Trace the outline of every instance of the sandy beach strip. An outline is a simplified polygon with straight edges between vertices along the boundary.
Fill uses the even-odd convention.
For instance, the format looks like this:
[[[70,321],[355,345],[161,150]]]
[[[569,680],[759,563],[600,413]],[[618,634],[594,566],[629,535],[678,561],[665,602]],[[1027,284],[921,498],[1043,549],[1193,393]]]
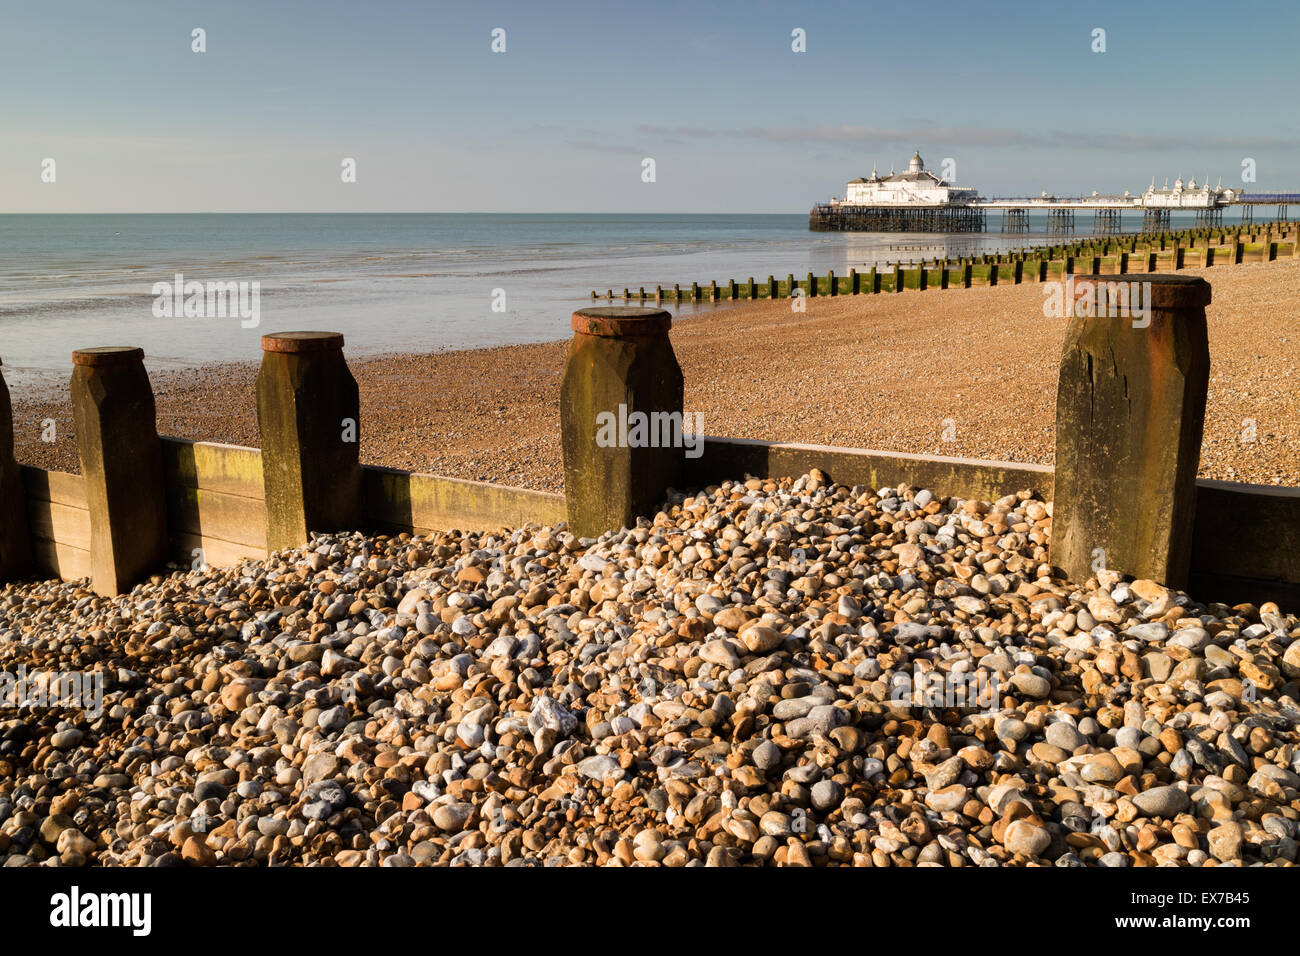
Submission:
[[[725,307],[676,322],[671,337],[685,375],[685,409],[700,414],[707,434],[1025,462],[1052,463],[1057,368],[1066,319],[1044,318],[1042,286],[1026,285],[810,299],[805,313],[793,312],[789,300]],[[567,341],[534,345],[350,359],[362,399],[362,458],[363,462],[544,490],[562,491],[558,394]],[[1266,484],[1300,485],[1300,259],[1185,272],[1210,279],[1215,300],[1208,310],[1212,368],[1201,476]],[[257,364],[252,362],[153,373],[161,434],[255,446],[258,441],[253,393]],[[79,471],[70,405],[14,392],[16,454],[21,462],[67,471]],[[42,420],[57,420],[57,442],[41,442]],[[556,334],[567,332],[567,315],[557,317]]]

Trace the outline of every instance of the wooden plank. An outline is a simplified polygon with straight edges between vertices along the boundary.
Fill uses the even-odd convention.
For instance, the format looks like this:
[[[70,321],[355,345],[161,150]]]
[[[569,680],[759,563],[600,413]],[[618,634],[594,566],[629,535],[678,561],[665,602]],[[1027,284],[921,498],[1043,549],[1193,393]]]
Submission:
[[[492,530],[532,523],[553,525],[566,519],[564,495],[364,465],[362,486],[363,514],[368,522],[393,530],[439,529],[446,530]]]
[[[66,581],[76,580],[89,577],[91,572],[90,557],[89,551],[58,543],[43,537],[32,536],[33,557],[39,573]]]
[[[53,502],[83,509],[87,507],[84,480],[81,475],[55,471],[24,465],[21,468],[25,491],[29,500],[33,499]]]
[[[266,553],[266,508],[263,500],[171,483],[166,490],[169,528],[174,532],[183,532],[237,544]]]
[[[85,509],[38,499],[27,498],[29,528],[32,538],[41,537],[57,543],[89,551],[91,531],[89,512]]]
[[[1300,488],[1286,488],[1200,479],[1197,483],[1197,506],[1192,548],[1192,574],[1216,574],[1300,584]]]
[[[169,484],[177,484],[225,494],[260,499],[264,498],[261,449],[224,444],[193,441],[163,436],[161,440],[163,453],[165,481]]]
[[[701,457],[686,460],[688,486],[701,487],[751,475],[757,477],[797,477],[817,467],[833,481],[847,485],[862,485],[875,489],[902,483],[931,489],[937,494],[992,500],[1027,489],[1050,499],[1053,474],[1051,466],[918,455],[791,443],[780,443],[706,436]]]

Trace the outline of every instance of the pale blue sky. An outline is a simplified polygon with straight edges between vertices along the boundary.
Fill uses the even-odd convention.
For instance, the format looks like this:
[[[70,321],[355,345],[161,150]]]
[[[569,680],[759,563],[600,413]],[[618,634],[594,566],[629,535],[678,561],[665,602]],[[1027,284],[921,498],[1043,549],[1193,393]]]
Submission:
[[[952,156],[960,181],[990,195],[1142,190],[1153,178],[1206,176],[1239,186],[1244,157],[1257,162],[1257,190],[1300,189],[1300,115],[1290,81],[1300,40],[1300,6],[1292,2],[1048,4],[685,2],[438,3],[136,0],[4,2],[0,22],[0,212],[381,211],[799,212],[842,191],[848,178],[905,164],[915,146],[933,169]],[[342,158],[358,160],[358,183],[340,182]],[[207,31],[207,53],[190,52],[194,27]],[[507,52],[491,53],[491,30],[505,28]],[[655,158],[657,182],[641,182],[642,158]],[[1106,53],[1091,52],[1093,28],[1106,29]],[[57,182],[41,183],[41,162],[56,160]],[[807,53],[790,50],[794,28],[806,30]]]

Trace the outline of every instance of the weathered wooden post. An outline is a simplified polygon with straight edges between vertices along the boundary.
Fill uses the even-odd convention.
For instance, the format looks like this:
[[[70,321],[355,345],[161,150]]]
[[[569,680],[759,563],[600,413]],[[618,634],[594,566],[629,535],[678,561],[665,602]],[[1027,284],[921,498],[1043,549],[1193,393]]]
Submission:
[[[565,495],[570,531],[580,537],[594,537],[606,531],[632,526],[639,516],[653,515],[663,501],[667,488],[680,484],[684,454],[681,440],[683,377],[669,338],[671,314],[655,309],[593,308],[574,312],[570,325],[573,331],[561,389],[561,436],[565,473]]]
[[[860,293],[860,275],[855,268],[851,268],[849,273],[850,289],[850,294],[856,295]]]
[[[806,283],[807,295],[812,298],[818,294],[817,285],[817,280],[815,276],[812,272],[807,273]]]
[[[777,299],[779,295],[779,286],[778,281],[774,275],[769,275],[768,279],[769,295],[769,299]]]
[[[758,285],[753,276],[749,276],[747,295],[751,301],[756,301],[759,297]]]
[[[829,270],[827,278],[828,286],[828,294],[831,296],[838,296],[838,283],[835,274],[833,270]]]
[[[1195,507],[1196,481],[1208,386],[1209,356],[1205,308],[1210,300],[1210,286],[1204,279],[1159,274],[1128,281],[1110,281],[1094,276],[1074,278],[1074,295],[1085,299],[1076,310],[1089,313],[1071,318],[1061,358],[1057,399],[1054,504],[1051,562],[1070,579],[1081,583],[1102,568],[1179,587],[1186,586]],[[1111,298],[1117,287],[1127,287],[1130,309],[1115,309]],[[1095,305],[1085,309],[1089,295]]]
[[[161,569],[167,561],[168,540],[161,446],[157,431],[154,396],[143,362],[143,349],[127,347],[101,347],[74,351],[71,400],[90,522],[90,555],[92,587],[97,594],[109,596],[124,593],[146,576]]]
[[[23,578],[31,572],[33,563],[29,527],[27,519],[25,494],[20,468],[14,454],[14,437],[10,394],[2,372],[0,372],[0,583]]]
[[[267,546],[270,551],[306,546],[311,533],[360,528],[361,520],[361,468],[359,462],[359,395],[357,385],[343,357],[343,334],[318,331],[292,331],[262,336],[263,357],[256,384],[258,426],[260,434],[266,507]]]

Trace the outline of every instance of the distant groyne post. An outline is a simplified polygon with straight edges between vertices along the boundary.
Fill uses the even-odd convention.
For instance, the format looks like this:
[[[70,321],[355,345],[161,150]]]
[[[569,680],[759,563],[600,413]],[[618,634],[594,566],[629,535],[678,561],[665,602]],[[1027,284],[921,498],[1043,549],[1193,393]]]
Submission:
[[[684,453],[681,441],[683,375],[669,339],[671,313],[654,308],[587,308],[574,313],[570,324],[573,331],[561,387],[561,440],[564,463],[566,508],[570,530],[580,537],[594,537],[606,531],[634,525],[637,517],[656,513],[669,487],[680,486]]]
[[[80,462],[89,515],[91,584],[96,593],[108,596],[123,593],[146,576],[163,569],[168,557],[168,531],[161,445],[157,429],[154,395],[143,362],[143,349],[127,347],[100,347],[74,351],[70,389]]]
[[[31,542],[26,507],[26,500],[20,470],[14,454],[14,438],[10,392],[0,370],[0,582],[23,578],[32,571],[33,565]]]
[[[262,336],[263,357],[256,384],[257,413],[262,452],[268,551],[303,547],[312,534],[361,527],[361,468],[359,462],[359,391],[343,355],[344,336],[334,332],[296,331]]]
[[[1068,326],[1060,366],[1057,403],[1054,508],[1050,561],[1072,580],[1083,582],[1103,568],[1177,587],[1186,586],[1196,505],[1196,480],[1208,388],[1209,354],[1205,307],[1210,302],[1210,284],[1199,278],[1157,274],[1131,280],[1093,276],[1075,277],[1073,288],[1081,307],[1066,303],[1076,315]]]

